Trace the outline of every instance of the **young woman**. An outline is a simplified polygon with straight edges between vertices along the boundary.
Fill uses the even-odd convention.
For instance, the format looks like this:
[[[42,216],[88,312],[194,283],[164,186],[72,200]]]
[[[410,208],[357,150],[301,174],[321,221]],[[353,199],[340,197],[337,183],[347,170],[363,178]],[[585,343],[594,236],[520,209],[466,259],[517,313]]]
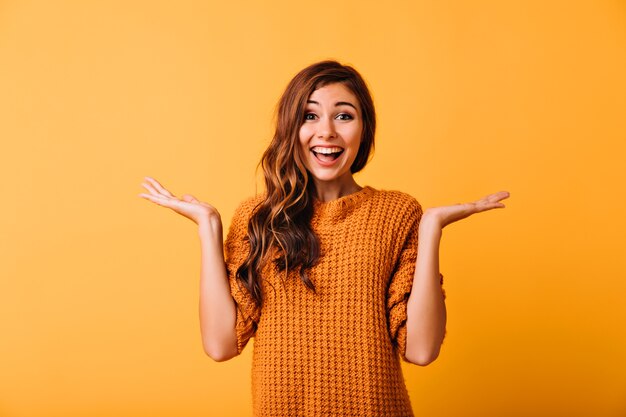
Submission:
[[[354,68],[332,61],[321,61],[301,70],[290,82],[278,103],[276,132],[261,161],[265,179],[265,192],[242,201],[236,211],[224,244],[220,215],[215,208],[189,194],[178,198],[150,176],[142,185],[150,192],[139,196],[180,213],[198,224],[201,244],[200,321],[204,351],[216,361],[225,361],[241,353],[250,338],[254,337],[252,375],[253,408],[255,416],[353,415],[358,416],[413,416],[399,360],[424,366],[436,359],[445,334],[446,312],[438,252],[443,227],[478,212],[505,207],[499,201],[510,196],[505,190],[469,203],[423,209],[416,199],[405,193],[359,186],[352,175],[365,167],[374,146],[376,120],[373,102],[364,80]]]

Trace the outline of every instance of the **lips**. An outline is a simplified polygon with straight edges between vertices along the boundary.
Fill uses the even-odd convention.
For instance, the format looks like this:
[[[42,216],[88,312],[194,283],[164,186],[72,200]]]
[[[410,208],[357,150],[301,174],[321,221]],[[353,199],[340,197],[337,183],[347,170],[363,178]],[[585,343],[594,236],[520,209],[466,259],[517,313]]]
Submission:
[[[344,151],[344,149],[337,146],[329,147],[315,146],[310,149],[314,156],[316,160],[325,166],[332,165],[333,161],[334,163]]]

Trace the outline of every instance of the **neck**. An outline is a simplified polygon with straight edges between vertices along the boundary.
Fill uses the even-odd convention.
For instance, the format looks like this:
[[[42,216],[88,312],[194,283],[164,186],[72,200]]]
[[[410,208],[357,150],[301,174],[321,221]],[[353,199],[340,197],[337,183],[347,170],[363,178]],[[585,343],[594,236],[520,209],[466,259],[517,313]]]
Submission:
[[[314,180],[316,188],[317,199],[322,202],[328,202],[357,192],[363,188],[357,184],[353,177],[350,176],[344,180],[330,181],[324,181]]]

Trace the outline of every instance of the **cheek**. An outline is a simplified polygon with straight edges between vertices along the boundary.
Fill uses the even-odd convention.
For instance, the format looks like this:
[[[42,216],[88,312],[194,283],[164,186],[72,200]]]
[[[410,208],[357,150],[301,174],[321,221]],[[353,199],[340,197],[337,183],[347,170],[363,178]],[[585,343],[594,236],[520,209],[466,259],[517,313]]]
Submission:
[[[299,137],[300,143],[303,147],[304,146],[308,143],[310,136],[309,128],[305,125],[302,125],[299,131]]]
[[[358,129],[351,131],[349,136],[349,142],[348,146],[355,151],[358,151],[361,142],[362,136],[362,129]]]
[[[300,129],[299,134],[299,139],[300,155],[304,163],[306,163],[307,158],[309,151],[309,137],[310,137],[307,132],[308,128],[307,130],[304,126]]]

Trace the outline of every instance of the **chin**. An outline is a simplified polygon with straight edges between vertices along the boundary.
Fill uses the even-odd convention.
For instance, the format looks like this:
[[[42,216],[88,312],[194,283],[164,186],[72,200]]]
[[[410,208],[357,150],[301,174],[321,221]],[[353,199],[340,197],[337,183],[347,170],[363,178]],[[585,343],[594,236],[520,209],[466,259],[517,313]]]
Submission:
[[[334,171],[332,172],[316,170],[309,170],[310,176],[315,180],[319,182],[331,182],[338,181],[347,176],[350,175],[350,172],[338,172]]]

